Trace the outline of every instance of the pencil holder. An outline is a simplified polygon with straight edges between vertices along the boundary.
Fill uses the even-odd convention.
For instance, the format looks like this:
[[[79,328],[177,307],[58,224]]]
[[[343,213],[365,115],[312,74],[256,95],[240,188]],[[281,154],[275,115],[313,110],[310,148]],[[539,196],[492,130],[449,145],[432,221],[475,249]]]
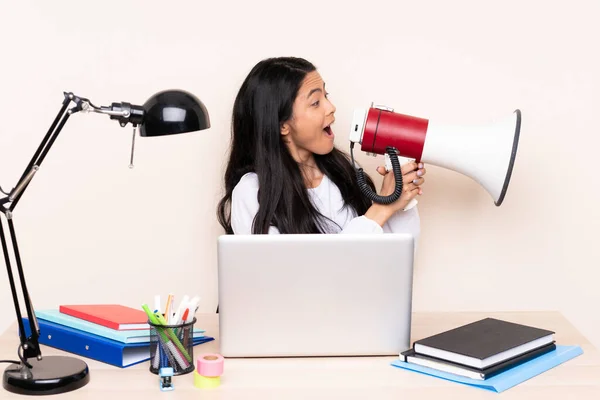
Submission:
[[[193,344],[193,332],[196,319],[195,317],[191,322],[174,325],[168,325],[154,324],[150,321],[147,322],[150,326],[150,372],[157,374],[162,367],[173,367],[173,375],[180,375],[189,373],[194,371]]]

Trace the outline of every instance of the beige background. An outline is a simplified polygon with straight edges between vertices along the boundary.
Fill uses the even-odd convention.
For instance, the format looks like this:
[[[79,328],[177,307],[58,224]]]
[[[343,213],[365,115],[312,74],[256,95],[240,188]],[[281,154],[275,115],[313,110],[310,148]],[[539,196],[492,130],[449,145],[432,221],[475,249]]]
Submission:
[[[72,91],[101,105],[124,101],[141,104],[156,91],[176,87],[194,92],[210,110],[212,129],[192,135],[136,141],[135,169],[128,169],[131,131],[100,115],[75,115],[67,125],[16,209],[15,221],[31,295],[37,308],[57,307],[61,303],[119,302],[136,307],[158,294],[202,295],[201,311],[213,311],[217,301],[215,238],[222,232],[214,216],[229,137],[231,107],[237,90],[251,67],[262,58],[283,55],[303,56],[318,65],[337,108],[336,144],[348,150],[347,134],[353,109],[373,102],[390,106],[403,113],[460,124],[483,123],[521,108],[523,115],[522,135],[512,181],[505,203],[498,209],[484,190],[467,177],[431,165],[420,202],[422,235],[415,268],[415,310],[559,310],[596,344],[600,345],[598,246],[596,242],[600,193],[596,179],[600,69],[597,46],[599,5],[598,1],[411,2],[398,0],[360,3],[312,1],[199,2],[195,1],[0,2],[0,116],[0,184],[6,190],[12,188],[59,109],[63,91]],[[14,319],[5,268],[0,269],[0,299],[9,318],[0,321],[1,331]],[[384,160],[358,153],[357,158],[371,171]]]

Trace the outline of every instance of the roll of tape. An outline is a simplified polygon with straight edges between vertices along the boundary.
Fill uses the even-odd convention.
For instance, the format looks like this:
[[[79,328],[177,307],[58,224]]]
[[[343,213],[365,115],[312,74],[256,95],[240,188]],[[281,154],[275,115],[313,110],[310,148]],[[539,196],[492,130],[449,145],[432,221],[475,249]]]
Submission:
[[[198,357],[197,362],[197,370],[199,375],[206,377],[218,377],[223,374],[224,364],[224,358],[219,354],[203,354]]]
[[[195,371],[194,372],[194,385],[196,388],[205,389],[215,388],[219,386],[220,384],[220,376],[210,377],[203,376],[197,373],[199,372]]]

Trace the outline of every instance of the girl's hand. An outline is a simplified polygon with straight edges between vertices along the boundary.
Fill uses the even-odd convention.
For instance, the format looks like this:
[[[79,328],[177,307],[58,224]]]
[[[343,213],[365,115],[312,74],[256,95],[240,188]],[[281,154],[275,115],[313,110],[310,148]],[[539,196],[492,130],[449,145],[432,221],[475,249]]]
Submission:
[[[427,173],[423,163],[410,162],[405,164],[401,167],[403,184],[402,194],[398,200],[387,206],[391,208],[392,213],[404,209],[415,196],[423,194],[420,186],[424,183],[424,175]],[[394,192],[395,184],[395,178],[393,170],[388,171],[382,166],[378,166],[377,170],[384,178],[381,190],[380,195],[387,196]]]
[[[372,204],[365,214],[365,217],[371,219],[383,227],[389,218],[396,212],[405,208],[415,196],[423,194],[420,186],[424,183],[424,176],[426,172],[423,163],[409,162],[401,167],[403,182],[403,189],[400,198],[391,204],[385,205],[376,203]],[[386,171],[385,167],[381,166],[376,169],[380,174],[384,176],[380,195],[387,196],[394,192],[395,182],[393,171]]]

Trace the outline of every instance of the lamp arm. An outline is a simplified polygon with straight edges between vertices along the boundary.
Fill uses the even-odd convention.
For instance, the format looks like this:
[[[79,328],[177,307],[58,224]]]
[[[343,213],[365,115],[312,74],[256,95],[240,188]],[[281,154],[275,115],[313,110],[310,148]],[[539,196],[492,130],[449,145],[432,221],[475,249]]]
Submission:
[[[118,120],[121,126],[125,127],[127,123],[131,123],[135,126],[142,123],[145,115],[143,107],[124,102],[118,103],[112,103],[111,106],[95,106],[89,99],[81,97],[69,92],[64,92],[65,99],[60,110],[48,131],[14,189],[13,188],[7,198],[0,199],[0,205],[10,202],[9,211],[14,210],[23,192],[33,178],[54,142],[67,121],[70,115],[80,111],[87,112],[92,112],[109,115],[111,119]],[[74,102],[76,105],[67,111],[70,102]]]
[[[0,240],[2,243],[3,253],[6,264],[13,300],[17,317],[17,321],[19,329],[20,344],[18,354],[22,362],[29,367],[31,367],[27,362],[27,358],[33,358],[42,359],[38,338],[40,333],[38,323],[27,288],[17,243],[11,212],[9,210],[6,214],[8,222],[10,236],[17,265],[17,269],[21,283],[21,288],[26,309],[30,328],[30,335],[26,336],[18,299],[16,285],[12,271],[11,264],[8,251],[9,249],[4,231],[3,222],[0,220]]]
[[[42,358],[38,340],[39,336],[39,326],[29,294],[22,266],[13,219],[13,212],[21,197],[36,173],[51,147],[71,114],[81,110],[81,106],[76,102],[76,106],[67,111],[70,102],[74,100],[75,96],[65,93],[65,98],[57,115],[19,180],[15,188],[11,190],[8,196],[0,200],[0,210],[6,217],[8,224],[8,230],[14,256],[21,285],[21,289],[30,327],[30,336],[26,335],[20,309],[15,280],[13,275],[9,253],[9,246],[2,222],[0,219],[0,239],[2,243],[3,253],[7,269],[19,330],[20,344],[18,352],[22,362],[28,366],[27,359],[34,357],[41,361]]]
[[[117,119],[123,127],[128,123],[132,123],[134,127],[143,122],[144,112],[143,107],[124,103],[114,103],[106,107],[98,107],[92,104],[88,99],[77,96],[72,93],[64,92],[64,100],[57,115],[19,180],[17,184],[6,197],[0,199],[0,213],[4,214],[8,222],[8,236],[4,230],[3,222],[0,218],[0,237],[16,313],[19,330],[20,344],[18,354],[23,364],[28,367],[32,367],[26,360],[32,358],[42,359],[39,343],[39,326],[29,294],[22,266],[13,220],[13,212],[21,197],[38,170],[60,132],[72,114],[82,111],[87,112],[94,112],[109,115],[111,119]],[[16,285],[12,271],[9,250],[10,245],[7,241],[7,236],[10,240],[21,284],[21,289],[30,327],[30,336],[26,335],[20,309]],[[76,103],[72,108],[68,109],[70,102]]]

